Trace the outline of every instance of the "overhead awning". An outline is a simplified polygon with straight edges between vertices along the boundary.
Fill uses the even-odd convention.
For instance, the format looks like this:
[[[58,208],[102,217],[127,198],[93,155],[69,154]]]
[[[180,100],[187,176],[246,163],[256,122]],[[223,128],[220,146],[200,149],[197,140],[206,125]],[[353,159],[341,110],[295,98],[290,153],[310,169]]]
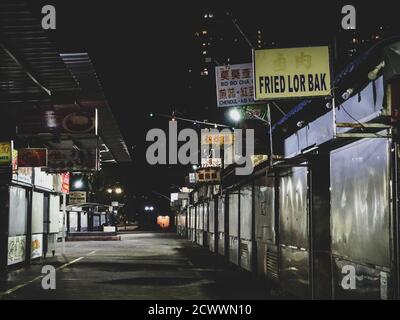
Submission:
[[[78,85],[63,62],[54,46],[42,28],[39,21],[29,10],[25,2],[17,0],[1,0],[0,6],[0,104],[8,103],[48,103],[57,98],[80,90]]]

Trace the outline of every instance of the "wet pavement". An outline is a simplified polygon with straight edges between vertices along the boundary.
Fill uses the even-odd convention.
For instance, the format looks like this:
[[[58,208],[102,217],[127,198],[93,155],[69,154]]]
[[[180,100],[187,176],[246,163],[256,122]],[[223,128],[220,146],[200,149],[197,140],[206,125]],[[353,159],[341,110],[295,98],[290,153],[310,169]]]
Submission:
[[[61,246],[59,242],[56,257],[35,261],[32,266],[11,270],[7,274],[0,277],[0,299],[138,299],[142,300],[153,299],[159,300],[192,299],[198,300],[219,299],[268,299],[267,289],[264,284],[245,271],[240,271],[218,259],[205,248],[200,247],[186,240],[177,238],[175,234],[156,232],[138,232],[122,235],[121,241],[96,241],[66,242],[65,254],[61,254]],[[56,269],[56,290],[43,290],[42,285],[41,271],[43,265],[53,265]]]

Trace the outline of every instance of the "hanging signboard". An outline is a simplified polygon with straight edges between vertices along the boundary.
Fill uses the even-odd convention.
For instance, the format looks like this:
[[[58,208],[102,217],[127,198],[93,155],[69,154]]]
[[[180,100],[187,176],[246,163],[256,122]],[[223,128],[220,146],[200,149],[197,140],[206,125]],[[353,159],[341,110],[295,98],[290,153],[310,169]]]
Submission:
[[[82,191],[71,191],[69,194],[69,205],[77,205],[81,204],[86,203],[86,192]]]
[[[329,49],[326,45],[319,47],[312,47],[275,49],[255,50],[253,58],[255,79],[255,99],[260,100],[309,97],[324,96],[330,95],[331,91],[331,81],[330,68]]]
[[[68,106],[54,106],[44,109],[21,108],[18,113],[18,135],[31,135],[48,133],[51,134],[95,134],[96,130],[96,109],[73,105]]]
[[[201,141],[202,145],[229,145],[233,144],[234,140],[234,134],[232,133],[223,132],[219,133],[210,131],[206,133],[205,129],[201,134]]]
[[[202,168],[197,171],[197,179],[196,177],[197,182],[202,183],[219,183],[221,179],[220,178],[220,169],[216,168]]]
[[[254,99],[253,84],[253,67],[251,63],[244,64],[240,64],[223,66],[216,66],[216,83],[217,107],[233,107],[250,105],[255,103]]]
[[[18,150],[18,158],[17,163],[18,167],[46,167],[47,165],[47,149],[41,148],[22,148]]]
[[[215,167],[222,167],[222,159],[220,158],[202,158],[201,161],[201,166],[202,168]]]
[[[0,142],[0,165],[10,165],[12,160],[12,150],[11,143],[9,142]]]
[[[71,171],[69,172],[78,171],[93,171],[97,170],[97,149],[82,149],[78,150],[74,149],[59,149],[57,150],[48,150],[48,167],[50,171]]]

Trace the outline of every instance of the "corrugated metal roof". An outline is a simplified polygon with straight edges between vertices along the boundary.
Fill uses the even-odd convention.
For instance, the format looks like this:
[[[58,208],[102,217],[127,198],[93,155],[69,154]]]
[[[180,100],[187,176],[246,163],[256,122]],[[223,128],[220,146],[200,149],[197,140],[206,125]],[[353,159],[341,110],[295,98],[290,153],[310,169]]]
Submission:
[[[88,53],[74,53],[70,54],[60,54],[65,64],[69,69],[82,90],[81,94],[76,98],[80,105],[89,107],[92,106],[98,108],[98,126],[100,135],[112,154],[114,158],[117,162],[127,162],[131,161],[130,155],[128,149],[120,131],[114,116],[107,101],[104,96],[102,88]]]
[[[51,97],[54,97],[62,93],[80,90],[78,85],[64,64],[54,46],[46,35],[39,22],[28,9],[24,1],[15,0],[11,1],[7,0],[1,0],[0,6],[0,103],[21,102],[25,103],[30,102],[49,102]]]

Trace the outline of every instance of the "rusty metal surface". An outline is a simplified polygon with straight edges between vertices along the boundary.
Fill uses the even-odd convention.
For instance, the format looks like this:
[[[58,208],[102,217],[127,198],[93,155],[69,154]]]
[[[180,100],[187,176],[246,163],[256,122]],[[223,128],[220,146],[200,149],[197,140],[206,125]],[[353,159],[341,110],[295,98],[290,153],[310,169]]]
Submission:
[[[331,221],[332,251],[334,255],[348,258],[354,262],[365,263],[387,267],[390,265],[390,179],[389,170],[390,141],[386,139],[364,139],[357,142],[350,144],[331,153]]]

